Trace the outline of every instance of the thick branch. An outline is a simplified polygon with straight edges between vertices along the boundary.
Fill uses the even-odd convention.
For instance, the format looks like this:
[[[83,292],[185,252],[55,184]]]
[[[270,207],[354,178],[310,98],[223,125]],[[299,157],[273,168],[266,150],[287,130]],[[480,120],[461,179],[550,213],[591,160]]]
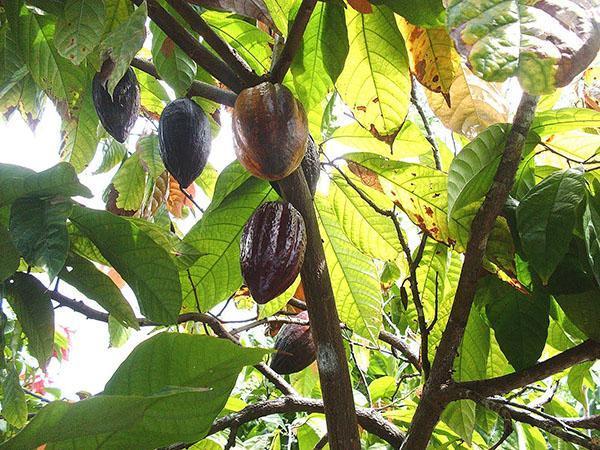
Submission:
[[[238,57],[232,50],[228,44],[218,35],[188,3],[180,0],[167,0],[169,4],[173,7],[190,26],[194,31],[204,38],[204,39],[220,57],[237,75],[241,80],[250,85],[255,85],[261,82],[260,77],[249,69]]]
[[[544,379],[554,374],[580,363],[600,359],[600,343],[590,340],[588,340],[547,360],[521,371],[498,377],[484,380],[457,383],[449,389],[465,390],[464,389],[476,392],[483,396],[491,396],[505,393],[510,391]]]
[[[303,0],[291,28],[286,42],[280,56],[275,63],[271,72],[271,81],[274,83],[281,83],[285,76],[301,43],[304,32],[313,11],[316,5],[317,0]]]
[[[251,405],[238,412],[217,420],[209,431],[209,435],[233,426],[237,426],[269,415],[276,414],[304,412],[313,413],[324,413],[323,403],[321,400],[288,396],[272,400],[262,402]],[[394,448],[398,448],[401,444],[403,440],[403,435],[396,427],[386,420],[377,412],[371,409],[358,408],[356,413],[358,417],[358,421],[362,428],[388,442]]]
[[[197,96],[205,98],[227,106],[234,106],[237,96],[234,92],[228,90],[222,89],[207,83],[199,81],[193,81],[188,92],[192,96]],[[140,58],[134,58],[131,63],[132,66],[148,74],[157,79],[161,79],[156,70],[155,66],[150,62]]]
[[[573,429],[572,423],[574,422],[581,425],[585,419],[570,419],[556,418],[528,410],[521,410],[518,408],[507,404],[500,400],[482,397],[472,391],[463,391],[463,398],[470,399],[499,414],[503,417],[507,416],[514,420],[539,428],[564,440],[588,449],[595,450],[600,450],[600,445],[589,437]]]
[[[108,322],[108,314],[87,306],[84,302],[69,298],[61,294],[57,291],[49,291],[51,297],[54,301],[58,302],[60,306],[64,306],[82,314],[91,319],[104,322]],[[179,315],[177,323],[179,324],[191,321],[206,323],[218,337],[228,339],[240,346],[239,340],[232,335],[224,327],[218,319],[212,315],[201,313],[188,313]],[[296,390],[279,375],[263,362],[254,367],[268,379],[283,393],[287,395],[297,395]],[[139,326],[156,326],[159,325],[145,318],[137,318]]]
[[[306,180],[300,167],[290,176],[278,182],[285,197],[300,213],[304,219],[307,233],[307,245],[301,273],[309,315],[311,330],[317,349],[317,360],[326,417],[330,448],[334,450],[358,450],[360,446],[352,387],[339,324],[340,320],[338,315],[315,210]]]
[[[417,370],[421,371],[421,366],[418,355],[412,352],[406,343],[397,336],[389,332],[382,330],[379,335],[379,339],[388,344],[393,348],[399,351]]]
[[[452,308],[435,356],[430,375],[424,387],[423,394],[416,411],[406,440],[403,448],[414,450],[425,449],[448,399],[441,399],[442,387],[450,381],[452,368],[456,353],[462,339],[474,297],[481,267],[487,246],[488,238],[496,219],[503,207],[514,183],[514,178],[521,158],[522,148],[534,116],[538,98],[525,93],[522,97],[498,168],[493,182],[481,207],[476,214],[471,226],[469,240]]]
[[[238,78],[236,74],[221,60],[215,56],[196,39],[183,27],[155,0],[146,0],[148,9],[148,15],[157,26],[177,45],[193,60],[218,80],[236,92],[240,92],[245,86],[244,82]],[[144,0],[131,0],[138,6],[142,4]]]

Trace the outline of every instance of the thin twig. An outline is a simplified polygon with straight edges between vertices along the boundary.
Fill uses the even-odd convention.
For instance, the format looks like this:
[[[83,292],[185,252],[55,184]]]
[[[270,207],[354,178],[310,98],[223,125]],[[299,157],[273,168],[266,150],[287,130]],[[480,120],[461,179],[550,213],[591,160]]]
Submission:
[[[436,143],[431,129],[428,122],[428,119],[422,107],[418,101],[415,87],[417,82],[414,77],[412,77],[411,90],[411,101],[417,110],[421,118],[424,127],[426,131],[426,138],[432,147],[432,152],[435,164],[437,170],[442,170],[441,158],[439,149]]]
[[[364,387],[365,391],[365,396],[367,400],[369,407],[373,407],[369,389],[368,382],[364,373],[360,367],[354,351],[354,346],[351,342],[349,345],[350,354],[355,366],[359,372],[359,376]]]

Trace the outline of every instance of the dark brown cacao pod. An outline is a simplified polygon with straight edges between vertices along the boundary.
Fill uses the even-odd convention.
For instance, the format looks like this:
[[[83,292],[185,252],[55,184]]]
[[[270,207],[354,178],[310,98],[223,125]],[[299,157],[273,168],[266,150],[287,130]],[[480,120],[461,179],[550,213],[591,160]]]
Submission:
[[[302,106],[285,86],[265,82],[256,86],[244,90],[238,95],[233,112],[232,121],[235,149],[238,160],[252,174],[260,178],[272,181],[284,178],[293,172],[300,164],[305,154],[308,135],[308,127],[306,115]]]
[[[179,183],[182,188],[187,188],[202,172],[206,164],[211,148],[211,132],[209,122],[203,110],[192,100],[185,98],[180,98],[170,103],[162,112],[158,128],[160,151],[164,165],[171,174]]]
[[[107,79],[102,72],[97,73],[93,79],[92,85],[93,102],[100,121],[107,132],[118,141],[122,143],[127,139],[130,131],[138,117],[140,108],[140,91],[137,79],[133,70],[129,68],[121,80],[117,84],[111,97],[106,87]]]
[[[312,137],[309,134],[309,138],[307,142],[306,152],[301,164],[302,169],[306,179],[310,192],[313,197],[316,192],[317,185],[320,174],[320,168],[319,151]],[[282,196],[281,191],[277,182],[271,182],[272,186],[279,195]]]
[[[309,366],[316,358],[316,349],[309,326],[296,324],[284,324],[277,335],[274,346],[277,351],[274,355],[271,361],[270,366],[274,371],[280,374],[289,374],[298,372]],[[304,311],[293,317],[299,319],[304,320],[308,320],[308,313]]]
[[[248,287],[253,298],[257,303],[264,304],[280,295],[294,282],[300,271],[303,262],[306,245],[306,232],[304,220],[298,211],[290,203],[274,202],[267,202],[257,209],[245,225],[241,239],[241,270],[245,283]]]

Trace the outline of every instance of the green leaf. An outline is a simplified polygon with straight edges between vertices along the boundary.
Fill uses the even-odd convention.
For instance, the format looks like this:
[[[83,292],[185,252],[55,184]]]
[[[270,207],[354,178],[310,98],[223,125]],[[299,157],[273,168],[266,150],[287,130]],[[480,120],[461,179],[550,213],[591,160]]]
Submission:
[[[308,110],[319,104],[333,88],[333,84],[342,71],[348,50],[347,32],[343,7],[337,4],[321,2],[317,4],[303,35],[300,49],[296,54],[292,63],[291,70],[294,82],[295,90],[303,106]]]
[[[209,23],[211,28],[226,42],[232,47],[235,51],[249,66],[253,70],[260,75],[265,74],[270,69],[271,61],[273,40],[270,35],[266,33],[253,24],[234,15],[215,12],[205,12],[202,16]]]
[[[28,274],[17,272],[4,285],[6,289],[6,297],[18,320],[28,340],[28,349],[30,354],[37,359],[40,367],[44,368],[52,355],[54,340],[54,311],[48,291],[44,285],[36,278]]]
[[[160,153],[158,138],[157,134],[153,134],[139,138],[137,144],[138,151],[142,162],[148,170],[148,172],[153,179],[158,179],[165,170]]]
[[[136,295],[142,314],[151,320],[164,324],[174,324],[181,308],[182,294],[177,269],[166,251],[152,240],[149,236],[130,221],[103,211],[98,211],[76,206],[70,217],[71,221],[95,244],[102,254],[111,264],[129,285]]]
[[[56,24],[52,17],[45,15],[37,15],[22,4],[17,12],[18,16],[11,21],[11,27],[17,38],[18,44],[30,74],[37,84],[53,99],[65,100],[69,103],[76,99],[84,83],[85,73],[82,69],[75,66],[68,60],[59,55],[55,47],[54,39]]]
[[[6,164],[0,164],[0,206],[6,205],[21,197],[80,196],[90,198],[92,195],[88,188],[80,184],[75,171],[71,165],[67,163],[60,163],[55,166],[42,172],[37,173],[31,170],[18,166]]]
[[[251,178],[219,202],[218,206],[212,207],[222,190],[229,190],[230,185],[220,183],[222,174],[218,181],[213,201],[200,221],[196,223],[184,238],[184,242],[196,248],[202,255],[189,269],[189,273],[185,272],[180,273],[184,296],[184,305],[187,310],[197,310],[193,285],[202,310],[208,310],[228,297],[240,287],[242,280],[239,258],[241,233],[245,224],[257,207],[264,202],[275,199],[276,195],[266,181]]]
[[[329,196],[333,210],[343,231],[353,244],[364,253],[374,258],[391,261],[395,260],[401,250],[397,233],[391,218],[378,213],[366,202],[360,196],[341,176],[334,174],[329,189]]]
[[[12,363],[8,368],[6,376],[3,381],[2,386],[3,393],[2,402],[2,415],[5,420],[13,426],[17,428],[21,428],[26,424],[28,417],[28,409],[24,392],[20,384],[19,377]]]
[[[175,92],[178,97],[186,94],[196,76],[197,66],[195,62],[185,53],[152,21],[150,27],[152,35],[152,45],[151,49],[153,62],[159,75]]]
[[[104,0],[106,14],[106,18],[104,24],[104,29],[103,36],[105,36],[112,31],[116,29],[129,18],[133,11],[133,3],[127,0]]]
[[[590,370],[592,366],[592,362],[586,362],[588,363],[578,364],[570,369],[567,379],[567,383],[569,390],[575,399],[587,410],[588,403],[584,387],[585,379],[591,377]]]
[[[487,361],[490,347],[490,335],[489,328],[474,308],[470,314],[462,341],[458,351],[458,355],[454,362],[454,378],[458,381],[471,381],[485,378]],[[468,400],[460,400],[450,404],[441,417],[447,425],[469,444],[471,443],[473,432],[475,428],[475,402]]]
[[[588,195],[586,206],[583,216],[583,229],[588,259],[596,279],[600,284],[600,213],[596,199]]]
[[[515,370],[521,370],[534,364],[541,355],[546,341],[549,322],[549,296],[540,292],[535,292],[526,294],[516,290],[509,285],[492,276],[488,276],[478,285],[476,301],[485,304],[486,315],[495,333],[496,339],[502,351]]]
[[[73,64],[78,65],[85,59],[88,54],[92,52],[98,43],[103,30],[106,13],[103,0],[65,0],[62,13],[57,22],[55,37],[55,45],[58,53],[72,62]]]
[[[264,4],[265,4],[272,19],[276,26],[284,37],[288,35],[288,20],[290,20],[290,14],[294,6],[297,2],[294,0],[264,0]]]
[[[586,7],[576,0],[562,0],[560,9],[542,2],[531,3],[527,0],[507,0],[482,3],[469,0],[450,0],[447,10],[447,26],[458,51],[467,58],[475,74],[488,81],[503,81],[512,76],[517,76],[523,88],[532,94],[545,94],[568,84],[593,61],[600,47],[600,37],[593,18]]]
[[[124,326],[120,322],[113,318],[110,314],[108,320],[109,344],[109,348],[119,348],[123,346],[128,340],[131,334],[131,330]]]
[[[598,289],[587,291],[588,292],[565,295],[556,295],[555,298],[558,303],[565,314],[577,328],[590,338],[600,341],[600,330],[598,326],[600,319],[600,306],[598,301],[600,293]]]
[[[66,224],[66,220],[71,210],[71,202],[59,200],[43,200],[36,198],[23,198],[15,201],[11,208],[9,229],[13,243],[25,260],[31,265],[45,268],[48,273],[48,277],[52,281],[64,265],[69,247],[69,239]]]
[[[212,164],[209,162],[205,167],[202,172],[200,176],[194,181],[202,190],[206,196],[210,199],[212,198],[215,190],[216,184],[219,174]]]
[[[138,210],[144,198],[144,193],[146,181],[146,174],[140,160],[141,152],[136,152],[124,162],[115,175],[112,181],[119,194],[116,203],[117,207],[127,210]]]
[[[126,146],[111,138],[107,141],[104,142],[103,151],[103,156],[102,161],[100,165],[93,173],[95,175],[108,172],[123,160],[127,154],[127,150]]]
[[[374,129],[382,135],[389,134],[401,126],[408,111],[411,83],[408,65],[408,58],[401,33],[397,27],[393,13],[387,8],[374,6],[371,14],[362,15],[350,8],[346,10],[346,17],[350,46],[347,60],[352,63],[347,64],[336,82],[336,86],[344,102],[352,111],[357,120],[368,129]]]
[[[146,73],[134,68],[134,71],[140,87],[141,107],[145,110],[157,117],[161,114],[165,104],[169,102],[170,99],[165,89],[157,79]]]
[[[332,209],[324,198],[316,195],[315,200],[327,262],[336,302],[341,320],[356,333],[374,342],[378,339],[378,335],[382,325],[382,298],[376,269],[371,259],[356,249],[344,233]]]
[[[99,120],[92,101],[91,80],[89,80],[88,86],[82,94],[76,105],[69,110],[69,115],[63,118],[62,128],[63,134],[63,141],[61,147],[61,155],[62,159],[70,162],[74,167],[78,173],[86,169],[94,157],[98,143],[97,129]]]
[[[4,224],[0,223],[0,253],[2,256],[0,259],[0,283],[10,276],[18,269],[20,260],[20,255],[14,245],[9,233]]]
[[[99,46],[99,54],[109,56],[115,62],[115,66],[109,78],[107,85],[108,92],[112,95],[115,87],[125,74],[129,68],[132,60],[137,53],[142,47],[146,37],[146,31],[147,9],[146,2],[143,2],[120,26],[109,34]]]
[[[537,113],[532,123],[531,131],[543,138],[550,135],[563,133],[584,128],[593,128],[600,127],[600,112],[589,109],[579,108],[562,108],[564,109],[549,110]]]
[[[517,209],[517,226],[524,251],[529,261],[544,283],[546,283],[567,251],[578,216],[578,209],[585,196],[585,183],[583,175],[579,170],[569,169],[552,174],[534,187],[520,203]]]
[[[138,329],[139,327],[133,310],[119,289],[109,277],[97,269],[93,263],[75,254],[70,254],[66,262],[66,266],[59,275],[62,280],[74,287],[80,292],[88,298],[95,301],[110,314],[113,319],[124,325]]]
[[[155,336],[139,345],[116,371],[102,394],[76,403],[54,402],[42,409],[24,430],[2,446],[9,449],[33,448],[46,444],[55,448],[95,448],[99,447],[149,449],[166,446],[178,442],[194,442],[204,438],[213,421],[225,405],[240,370],[246,365],[253,365],[259,363],[266,351],[261,349],[241,348],[226,340],[205,336],[196,336],[174,333],[164,333]]]
[[[373,4],[383,3],[391,9],[397,14],[404,17],[411,23],[418,26],[428,28],[436,28],[444,25],[446,15],[444,6],[441,0],[424,0],[417,2],[410,0],[372,0]]]
[[[214,194],[211,202],[207,210],[207,212],[218,207],[227,196],[237,189],[249,179],[251,178],[251,175],[241,166],[237,160],[228,165],[219,175],[214,188]]]

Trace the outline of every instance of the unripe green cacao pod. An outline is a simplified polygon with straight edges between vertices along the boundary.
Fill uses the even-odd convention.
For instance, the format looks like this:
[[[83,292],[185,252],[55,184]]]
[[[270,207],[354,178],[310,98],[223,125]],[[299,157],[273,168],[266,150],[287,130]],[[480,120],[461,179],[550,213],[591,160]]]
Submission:
[[[202,172],[207,162],[211,147],[211,133],[209,121],[204,112],[195,102],[187,98],[180,98],[170,103],[163,111],[160,118],[158,131],[160,152],[165,167],[178,182],[182,188],[187,188]]]
[[[257,303],[264,304],[282,294],[295,280],[299,273],[303,263],[306,246],[306,232],[304,220],[298,211],[290,203],[274,202],[267,202],[258,208],[247,222],[243,230],[240,244],[241,250],[240,258],[241,270],[245,283],[248,287],[253,298]]]
[[[109,134],[119,142],[123,143],[127,138],[138,117],[140,108],[140,93],[138,81],[133,70],[129,68],[121,80],[117,84],[111,97],[106,86],[107,79],[103,76],[102,72],[97,73],[93,79],[92,86],[93,102],[98,116],[102,125]]]
[[[284,178],[293,172],[300,164],[305,154],[308,135],[307,117],[302,106],[285,86],[268,82],[244,90],[238,95],[234,108],[232,119],[234,146],[238,160],[251,174],[263,179],[273,181]]]
[[[310,329],[309,325],[289,324],[284,324],[277,335],[274,346],[277,351],[271,360],[270,367],[276,372],[280,374],[289,374],[301,371],[315,361],[316,357],[316,347]],[[302,320],[308,320],[308,313],[304,311],[293,317]]]

